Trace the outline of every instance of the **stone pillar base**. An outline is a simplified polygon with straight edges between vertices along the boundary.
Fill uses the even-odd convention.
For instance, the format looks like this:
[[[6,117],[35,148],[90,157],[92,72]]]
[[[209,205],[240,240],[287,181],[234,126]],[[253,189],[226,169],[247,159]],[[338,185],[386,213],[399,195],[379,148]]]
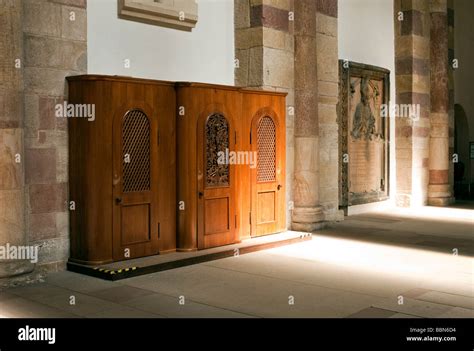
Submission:
[[[396,194],[395,202],[397,207],[402,207],[406,208],[410,207],[412,203],[411,199],[411,195],[407,194],[402,194],[398,193],[400,194]]]
[[[455,200],[455,198],[453,197],[447,197],[445,198],[441,197],[435,198],[437,197],[430,198],[429,196],[428,201],[428,205],[430,206],[445,207],[454,204]]]
[[[0,292],[4,289],[20,286],[23,286],[27,284],[39,282],[44,277],[38,270],[34,270],[36,265],[27,260],[0,260]]]
[[[452,195],[451,186],[448,184],[430,184],[428,187],[428,206],[436,206],[443,207],[448,206],[454,203],[456,199]]]
[[[328,223],[331,222],[336,222],[343,221],[345,216],[344,211],[345,210],[341,210],[337,209],[339,210],[333,210],[323,211],[324,217],[324,222]]]
[[[293,210],[292,219],[292,230],[299,231],[311,232],[320,229],[324,227],[324,214],[322,209],[319,205],[318,207],[297,207]]]
[[[30,273],[34,270],[35,266],[36,265],[27,260],[0,260],[0,278],[4,278],[16,276],[25,274]]]

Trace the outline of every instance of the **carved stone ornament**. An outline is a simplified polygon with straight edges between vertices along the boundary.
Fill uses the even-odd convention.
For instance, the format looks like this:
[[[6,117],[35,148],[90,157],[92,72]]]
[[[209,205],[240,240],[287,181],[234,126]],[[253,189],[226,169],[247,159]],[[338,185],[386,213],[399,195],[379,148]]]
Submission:
[[[191,31],[196,25],[198,18],[198,6],[195,0],[118,0],[118,14],[119,18],[125,19],[177,29],[187,31]]]
[[[351,132],[351,136],[355,139],[359,139],[363,137],[367,140],[372,140],[372,136],[375,131],[375,118],[370,105],[370,99],[369,82],[367,77],[362,77],[360,85],[360,102],[357,104],[353,119],[353,127]]]
[[[381,106],[388,106],[390,91],[390,71],[384,68],[353,62],[348,65],[341,59],[339,69],[339,101],[338,105],[339,159],[339,205],[346,211],[349,206],[385,200],[389,197],[389,120],[381,115]]]

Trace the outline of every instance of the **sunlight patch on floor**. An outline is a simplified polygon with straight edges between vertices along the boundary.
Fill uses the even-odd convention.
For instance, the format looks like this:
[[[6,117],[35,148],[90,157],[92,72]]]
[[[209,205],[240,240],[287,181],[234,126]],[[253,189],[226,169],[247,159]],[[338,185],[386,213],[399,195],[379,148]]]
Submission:
[[[438,221],[444,221],[451,222],[454,220],[457,222],[474,224],[474,210],[470,209],[466,209],[446,207],[422,206],[424,207],[405,208],[395,207],[393,208],[376,211],[376,213],[382,213],[393,216],[413,217],[417,219],[432,219]],[[474,226],[473,228],[473,239],[474,237]]]
[[[451,274],[455,272],[473,272],[474,258],[424,250],[394,246],[340,238],[333,238],[321,236],[314,236],[312,241],[304,243],[272,249],[271,253],[300,259],[332,264],[339,266],[345,266],[359,270],[402,276],[410,275],[426,277],[428,275]]]

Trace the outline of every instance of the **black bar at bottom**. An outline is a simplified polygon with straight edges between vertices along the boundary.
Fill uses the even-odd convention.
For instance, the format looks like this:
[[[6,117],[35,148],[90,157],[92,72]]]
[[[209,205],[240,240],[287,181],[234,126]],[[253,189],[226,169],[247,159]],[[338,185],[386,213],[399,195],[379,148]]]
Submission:
[[[346,348],[350,350],[360,349],[365,350],[474,350],[473,319],[245,319],[86,319],[0,319],[0,351],[21,350],[84,350],[111,349],[124,350],[129,346],[135,349],[154,349],[174,345],[181,348],[185,343],[195,347],[214,346],[220,349],[228,347],[240,348],[262,343],[267,351],[272,343],[281,348],[291,345],[291,349],[332,350]]]

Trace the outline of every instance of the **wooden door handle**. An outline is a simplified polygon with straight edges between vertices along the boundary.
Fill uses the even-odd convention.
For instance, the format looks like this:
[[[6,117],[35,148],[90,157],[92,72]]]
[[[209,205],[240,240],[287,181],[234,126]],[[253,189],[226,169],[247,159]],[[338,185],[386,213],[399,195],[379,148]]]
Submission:
[[[279,184],[277,187],[277,190],[280,190],[282,187],[283,186]]]
[[[199,198],[201,198],[205,195],[204,194],[203,192],[199,192],[198,194]]]
[[[123,199],[119,197],[115,199],[115,201],[117,205],[120,204],[121,204],[122,200]]]

